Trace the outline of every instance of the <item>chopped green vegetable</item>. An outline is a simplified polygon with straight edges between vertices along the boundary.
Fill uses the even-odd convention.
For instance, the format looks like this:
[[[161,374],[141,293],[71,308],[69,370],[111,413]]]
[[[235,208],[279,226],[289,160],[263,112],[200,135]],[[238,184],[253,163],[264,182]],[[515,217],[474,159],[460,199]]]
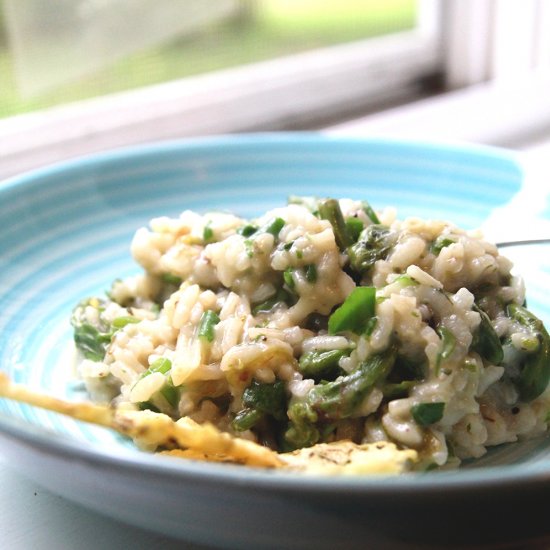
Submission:
[[[244,241],[245,250],[248,257],[251,258],[254,256],[254,241],[251,239],[246,238]]]
[[[160,389],[159,393],[161,394],[171,407],[176,407],[178,403],[180,395],[179,391],[173,384],[170,377],[166,376],[165,385]],[[168,375],[172,367],[172,363],[169,359],[161,357],[154,361],[145,372],[141,373],[140,380],[154,373],[160,373],[166,375]],[[158,407],[154,407],[158,410]],[[149,406],[145,408],[150,408]]]
[[[389,382],[384,384],[382,387],[382,391],[385,399],[389,401],[395,399],[403,398],[408,396],[409,391],[416,385],[417,381],[413,380],[405,380],[398,383],[393,383]]]
[[[174,275],[170,273],[164,273],[160,276],[165,283],[170,284],[177,286],[181,285],[182,281],[182,278],[178,276]]]
[[[283,250],[288,251],[291,249],[294,243],[294,241],[289,241],[283,245]]]
[[[317,414],[322,418],[336,420],[350,417],[353,413],[376,384],[385,380],[392,368],[396,357],[396,350],[392,347],[381,354],[374,355],[362,363],[350,374],[344,375],[331,382],[316,385],[308,392],[306,400]]]
[[[293,276],[294,269],[290,267],[285,270],[283,274],[283,278],[284,282],[288,288],[288,289],[293,290],[295,289],[295,282]]]
[[[439,371],[439,368],[442,362],[446,361],[452,354],[456,346],[456,339],[454,335],[450,330],[443,326],[438,326],[436,331],[441,340],[442,344],[441,350],[438,354],[436,362],[436,375]]]
[[[318,419],[318,416],[309,404],[305,402],[295,402],[288,410],[288,415],[290,422],[289,427],[284,435],[284,439],[291,449],[296,449],[305,447],[309,447],[317,443],[320,439],[320,431],[315,425]]]
[[[317,280],[318,275],[317,270],[317,268],[315,264],[311,264],[306,266],[305,271],[305,275],[306,279],[309,283],[314,284]]]
[[[111,341],[112,335],[112,331],[102,332],[92,325],[88,323],[82,323],[74,327],[74,340],[77,347],[83,354],[85,358],[95,361],[102,361],[105,355],[107,346]]]
[[[214,340],[215,334],[215,326],[220,322],[220,318],[215,312],[211,310],[206,310],[203,314],[200,320],[198,328],[198,337],[202,340],[210,343]]]
[[[336,199],[325,199],[318,202],[320,219],[328,220],[332,226],[336,242],[336,243],[342,252],[353,243],[353,241],[348,232],[339,203]]]
[[[367,201],[363,200],[362,203],[363,209],[374,225],[375,224],[380,225],[381,223],[377,215],[370,205]]]
[[[287,401],[287,396],[284,382],[279,380],[271,384],[261,383],[254,380],[250,386],[244,390],[242,399],[244,408],[238,412],[232,422],[232,427],[237,431],[244,431],[252,428],[267,415],[278,421],[282,421],[286,419]]]
[[[411,381],[416,381],[423,380],[427,374],[427,367],[425,359],[413,359],[400,354],[396,357],[396,360],[390,376],[390,381],[394,382]]]
[[[365,228],[363,223],[359,218],[349,217],[345,221],[347,232],[353,242],[356,242],[361,232]]]
[[[271,233],[274,237],[278,237],[279,233],[285,224],[285,222],[281,217],[277,217],[266,225],[258,230],[258,232],[263,233]]]
[[[416,423],[420,426],[425,427],[433,424],[439,421],[443,418],[445,403],[443,402],[433,402],[431,403],[422,403],[416,404],[411,407],[411,414]]]
[[[430,252],[435,255],[438,256],[443,248],[451,245],[456,243],[456,241],[446,236],[441,235],[434,240],[431,244],[429,248]]]
[[[543,393],[547,386],[550,380],[550,337],[542,321],[527,309],[516,304],[508,304],[507,311],[508,316],[529,329],[540,343],[537,351],[525,354],[525,358],[523,362],[519,376],[515,381],[522,401],[528,402],[534,399]]]
[[[203,241],[206,242],[210,241],[213,238],[214,234],[213,230],[210,226],[210,222],[206,224],[203,230]]]
[[[247,224],[237,229],[236,233],[246,238],[247,238],[251,236],[258,231],[258,227],[254,225],[250,224]]]
[[[359,334],[364,333],[368,326],[369,321],[374,317],[375,311],[376,291],[374,287],[356,287],[348,296],[341,306],[333,312],[329,319],[328,329],[330,334],[336,334],[340,332],[349,331]]]
[[[385,259],[391,250],[395,242],[395,237],[391,231],[386,227],[381,225],[370,225],[360,233],[358,241],[347,249],[349,260],[350,268],[354,271],[362,275],[371,270],[375,263],[379,260]]]
[[[116,330],[121,329],[125,327],[126,325],[131,324],[135,324],[140,322],[140,319],[137,318],[132,316],[122,316],[115,318],[112,322],[112,324],[113,328],[118,329]]]
[[[472,309],[480,314],[481,318],[480,324],[473,336],[471,347],[476,352],[483,358],[495,365],[499,365],[503,361],[504,355],[502,346],[499,338],[493,327],[489,317],[475,302]]]
[[[232,428],[236,431],[240,432],[251,429],[264,417],[264,413],[256,409],[245,408],[239,411],[235,416],[231,423]]]
[[[311,378],[317,381],[324,380],[332,380],[342,372],[338,364],[341,358],[349,356],[351,349],[336,349],[338,350],[320,351],[313,351],[303,354],[300,358],[298,368],[305,378]]]
[[[286,418],[287,395],[284,382],[279,380],[271,384],[258,382],[255,379],[250,386],[243,391],[243,404],[249,408],[253,408],[270,415],[278,420],[282,420]]]

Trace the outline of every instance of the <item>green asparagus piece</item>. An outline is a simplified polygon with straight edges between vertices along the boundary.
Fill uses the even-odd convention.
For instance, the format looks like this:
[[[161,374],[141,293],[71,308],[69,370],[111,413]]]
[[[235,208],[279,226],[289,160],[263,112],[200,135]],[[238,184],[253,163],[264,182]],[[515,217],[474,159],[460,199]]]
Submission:
[[[473,336],[471,347],[476,352],[483,358],[495,365],[499,365],[504,359],[503,349],[500,340],[492,325],[489,317],[475,302],[472,309],[480,314],[481,318],[480,324]]]
[[[256,409],[250,408],[244,408],[236,414],[234,418],[231,423],[232,426],[235,431],[239,432],[251,429],[264,417],[264,413]]]
[[[411,406],[411,413],[413,418],[418,425],[425,427],[435,423],[441,420],[443,416],[445,406],[445,402],[434,402],[430,403],[421,403]]]
[[[363,210],[374,224],[378,224],[379,225],[381,223],[377,215],[370,205],[367,201],[363,200],[362,202]]]
[[[364,228],[363,222],[359,219],[354,217],[350,217],[345,220],[346,228],[349,235],[352,241],[356,242],[361,232]]]
[[[319,202],[319,214],[321,218],[329,221],[332,226],[336,242],[336,243],[342,252],[354,242],[348,232],[339,203],[336,199],[325,199],[320,201]]]
[[[348,296],[341,306],[333,312],[329,319],[329,334],[336,334],[340,332],[349,331],[359,334],[364,333],[368,326],[369,321],[374,317],[376,300],[376,291],[374,287],[361,286],[355,288]]]
[[[291,449],[295,449],[312,446],[320,440],[320,432],[316,425],[318,420],[318,416],[312,408],[307,402],[296,402],[289,407],[288,411],[288,415],[290,422],[289,427],[284,435],[284,439],[286,443]]]
[[[509,304],[507,308],[507,312],[510,317],[529,329],[537,339],[540,344],[536,352],[527,354],[522,367],[519,377],[516,381],[521,400],[528,402],[534,399],[543,393],[547,386],[550,380],[550,337],[541,320],[525,308],[516,304]]]
[[[349,259],[349,263],[352,270],[362,275],[370,271],[376,261],[386,258],[393,246],[395,239],[391,232],[387,227],[380,225],[370,225],[363,230],[356,243],[348,247],[347,251]]]
[[[311,378],[317,381],[324,380],[329,380],[333,379],[342,372],[338,364],[341,358],[349,356],[351,349],[338,349],[327,351],[313,351],[303,354],[300,358],[298,366],[299,370],[305,378]]]
[[[244,390],[242,399],[244,407],[235,417],[232,423],[233,428],[237,431],[242,431],[253,428],[262,418],[268,415],[279,421],[286,420],[287,402],[287,396],[284,382],[279,380],[272,384],[261,383],[254,380],[250,386]]]
[[[357,408],[376,383],[383,381],[387,376],[393,366],[396,355],[395,349],[392,347],[384,352],[371,357],[361,364],[351,373],[340,377],[333,382],[315,385],[308,393],[307,401],[315,412],[322,418],[329,419],[337,419],[348,418]]]

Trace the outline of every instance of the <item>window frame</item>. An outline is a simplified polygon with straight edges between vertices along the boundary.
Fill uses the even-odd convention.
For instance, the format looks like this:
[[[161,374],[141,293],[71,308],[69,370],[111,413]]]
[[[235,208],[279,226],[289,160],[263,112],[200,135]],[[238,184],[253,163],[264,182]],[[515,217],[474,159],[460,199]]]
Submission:
[[[436,0],[418,0],[418,23],[413,30],[320,49],[121,93],[105,96],[0,120],[0,178],[39,166],[76,156],[127,145],[174,138],[248,131],[271,131],[315,128],[340,119],[418,97],[425,81],[441,72],[444,60],[440,2]]]

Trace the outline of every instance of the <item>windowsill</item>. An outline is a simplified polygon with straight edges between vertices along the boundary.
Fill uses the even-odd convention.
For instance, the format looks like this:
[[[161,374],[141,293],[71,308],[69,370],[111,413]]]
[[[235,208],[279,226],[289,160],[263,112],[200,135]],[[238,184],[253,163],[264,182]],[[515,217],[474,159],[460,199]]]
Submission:
[[[391,137],[395,138],[461,142],[466,141],[526,150],[530,146],[550,140],[550,76],[534,76],[517,82],[499,82],[485,83],[416,102],[390,110],[340,124],[326,129],[332,134]]]

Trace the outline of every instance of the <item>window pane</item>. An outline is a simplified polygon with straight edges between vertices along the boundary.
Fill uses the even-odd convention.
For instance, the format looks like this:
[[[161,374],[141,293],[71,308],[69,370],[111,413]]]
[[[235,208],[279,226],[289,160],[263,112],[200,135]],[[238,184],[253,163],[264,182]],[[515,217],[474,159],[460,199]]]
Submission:
[[[0,8],[0,117],[115,92],[139,87],[286,55],[315,48],[343,43],[413,28],[416,22],[417,0],[297,0],[237,0],[234,9],[219,20],[207,23],[191,32],[187,32],[164,43],[127,55],[92,73],[32,97],[23,97],[16,85],[14,60],[8,46],[6,24]],[[103,0],[103,5],[112,2],[113,10],[116,3],[111,0]],[[185,5],[182,1],[182,18],[185,14]],[[9,1],[0,0],[0,7]],[[85,4],[86,0],[71,0]]]

